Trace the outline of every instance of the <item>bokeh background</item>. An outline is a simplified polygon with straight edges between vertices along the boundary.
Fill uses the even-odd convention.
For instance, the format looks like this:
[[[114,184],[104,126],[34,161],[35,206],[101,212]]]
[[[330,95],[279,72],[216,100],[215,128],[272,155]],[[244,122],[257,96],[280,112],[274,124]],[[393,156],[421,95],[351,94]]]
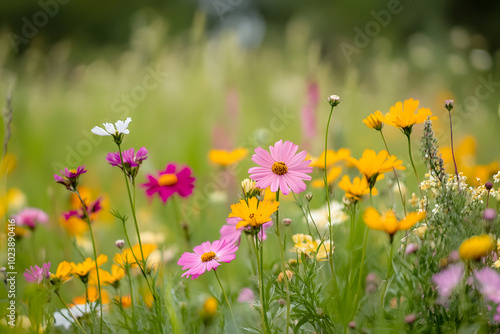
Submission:
[[[144,173],[153,173],[173,161],[191,166],[197,179],[197,189],[193,199],[181,204],[192,229],[194,244],[218,238],[218,231],[236,198],[238,183],[252,164],[249,158],[243,161],[228,183],[218,183],[220,169],[207,160],[208,151],[213,148],[228,149],[269,145],[280,139],[291,140],[316,157],[321,153],[329,107],[325,97],[336,93],[342,100],[334,115],[331,129],[330,146],[335,149],[347,146],[357,158],[365,148],[380,150],[384,148],[378,134],[360,122],[370,113],[380,109],[384,113],[398,101],[413,97],[439,117],[434,126],[441,146],[449,146],[448,121],[443,104],[444,99],[455,99],[454,124],[456,144],[471,133],[476,139],[475,155],[477,164],[487,164],[499,157],[500,41],[498,30],[500,3],[491,1],[342,1],[319,0],[311,2],[230,0],[117,2],[54,0],[28,1],[0,2],[0,107],[5,106],[9,93],[12,97],[13,119],[8,151],[16,156],[16,168],[9,174],[5,189],[16,187],[25,192],[26,205],[43,208],[51,215],[51,224],[38,230],[33,242],[22,246],[26,251],[38,245],[41,259],[62,260],[72,256],[71,241],[59,224],[61,212],[70,209],[66,189],[53,183],[53,175],[60,168],[85,164],[88,171],[81,181],[97,195],[104,194],[110,207],[128,211],[122,174],[105,162],[106,153],[116,149],[111,139],[96,137],[89,132],[93,126],[131,117],[130,134],[126,137],[125,148],[146,146],[150,153],[138,181],[145,181]],[[138,188],[138,205],[144,229],[163,235],[165,244],[176,244],[181,234],[170,205],[164,206],[158,201],[149,202]],[[112,254],[114,241],[121,237],[121,227],[103,215],[97,238],[102,251]],[[385,133],[392,152],[408,163],[406,144],[397,129],[387,129]],[[420,127],[415,127],[414,152],[420,172],[425,171],[418,150]],[[407,188],[417,189],[409,169]],[[300,216],[292,202],[286,204],[292,215]],[[32,264],[28,256],[19,266]]]

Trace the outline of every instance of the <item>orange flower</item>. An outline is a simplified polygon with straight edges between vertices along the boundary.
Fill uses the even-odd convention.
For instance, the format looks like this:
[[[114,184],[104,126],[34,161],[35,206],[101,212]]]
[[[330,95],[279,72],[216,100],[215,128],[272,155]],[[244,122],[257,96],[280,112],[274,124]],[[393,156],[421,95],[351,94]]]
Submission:
[[[244,200],[240,200],[240,203],[231,205],[232,212],[229,215],[229,217],[238,217],[242,219],[236,226],[237,229],[244,226],[258,227],[265,223],[271,221],[271,215],[278,210],[279,202],[275,201],[265,201],[259,202],[256,197],[251,197],[253,198],[248,199],[248,203]]]
[[[338,184],[339,188],[345,191],[345,195],[346,197],[355,201],[358,201],[362,199],[364,195],[370,194],[370,188],[367,181],[364,177],[360,179],[359,177],[354,177],[352,184],[348,175],[344,175],[344,176]],[[377,189],[373,187],[372,190],[372,195],[377,195],[378,193]]]
[[[350,156],[351,151],[349,149],[341,148],[336,152],[333,150],[328,150],[326,156],[327,160],[326,161],[326,168],[327,168],[338,162],[345,160]],[[322,169],[325,169],[325,152],[323,151],[319,158],[315,159],[316,158],[308,157],[313,161],[308,166],[315,167]]]
[[[238,148],[232,151],[220,150],[214,149],[209,151],[209,160],[214,163],[223,166],[228,166],[236,163],[240,161],[245,158],[248,154],[248,150],[245,148]]]
[[[89,302],[91,303],[96,302],[99,298],[99,294],[98,290],[96,286],[89,286],[87,290]],[[72,303],[75,305],[85,305],[87,301],[86,302],[86,298],[85,294],[82,296],[80,296],[73,298]],[[109,296],[106,290],[101,289],[102,304],[106,304],[109,303]]]
[[[71,276],[73,271],[71,264],[67,261],[62,261],[58,266],[56,272],[56,274],[51,274],[51,280],[55,282],[55,283],[60,282],[64,282],[72,278]]]
[[[411,98],[402,102],[398,102],[393,106],[391,106],[390,111],[383,116],[382,119],[383,123],[397,127],[401,129],[405,135],[410,136],[412,129],[412,125],[422,123],[430,116],[431,120],[437,119],[428,108],[421,108],[417,110],[420,101]]]
[[[366,149],[363,153],[362,157],[358,160],[351,157],[349,159],[366,178],[370,187],[374,186],[377,180],[384,178],[383,173],[390,172],[393,168],[403,170],[406,168],[402,164],[402,160],[400,160],[394,155],[389,156],[389,154],[386,150],[382,150],[377,155],[374,150]]]
[[[383,120],[384,118],[382,114],[379,110],[378,110],[373,113],[369,115],[366,119],[363,119],[363,123],[368,126],[368,127],[376,130],[379,131],[382,129],[383,125]]]
[[[72,273],[77,276],[81,279],[83,280],[87,280],[90,272],[91,271],[96,269],[96,261],[92,260],[90,257],[81,263],[75,264],[77,263],[71,262],[70,264],[72,268]],[[97,259],[97,266],[99,267],[103,264],[107,262],[107,256],[105,255],[100,255]]]
[[[101,284],[113,286],[113,287],[117,288],[121,279],[125,276],[125,272],[122,268],[118,266],[113,264],[111,268],[111,272],[101,269],[99,269],[99,276]],[[89,284],[93,284],[97,285],[97,276],[95,270],[90,273],[89,280]]]
[[[136,257],[139,262],[142,262],[143,258],[141,252],[139,243],[132,247],[132,249],[128,248],[124,249],[121,253],[116,254],[113,259],[116,264],[122,268],[124,268],[128,265],[137,266]],[[154,244],[143,244],[142,247],[144,257],[146,261],[149,256],[158,246]]]
[[[399,221],[397,219],[395,214],[393,210],[389,210],[382,215],[373,207],[368,207],[363,215],[363,219],[365,223],[369,228],[383,231],[389,234],[392,243],[393,236],[396,232],[400,230],[406,230],[410,228],[417,223],[423,220],[426,216],[425,212],[417,212],[409,213],[406,217]]]

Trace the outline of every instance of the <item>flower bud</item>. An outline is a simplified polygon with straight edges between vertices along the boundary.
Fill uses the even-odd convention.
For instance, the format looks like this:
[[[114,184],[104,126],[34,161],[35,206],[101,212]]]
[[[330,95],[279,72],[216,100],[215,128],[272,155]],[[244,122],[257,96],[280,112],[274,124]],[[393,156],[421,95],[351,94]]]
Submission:
[[[488,191],[492,189],[493,187],[493,183],[489,181],[485,183],[485,187]]]
[[[283,220],[283,224],[286,226],[290,226],[292,222],[293,221],[289,218],[284,218]]]
[[[444,105],[445,108],[449,111],[451,111],[454,107],[454,100],[445,100]]]
[[[255,190],[256,186],[256,182],[248,178],[246,178],[241,182],[241,186],[244,194],[247,195]]]
[[[115,246],[120,249],[122,249],[124,247],[125,243],[126,242],[122,239],[117,240],[115,242]]]
[[[348,327],[352,329],[356,328],[356,322],[352,321],[350,322],[349,322],[348,326],[350,326]]]
[[[487,221],[491,221],[495,219],[496,219],[497,215],[495,209],[491,208],[486,208],[483,214],[483,219]]]
[[[337,106],[340,102],[341,101],[339,96],[337,95],[330,95],[327,99],[328,103],[333,107]]]
[[[305,194],[305,197],[308,202],[310,202],[312,200],[313,196],[314,195],[310,192],[309,192]]]
[[[278,299],[278,301],[279,305],[283,306],[286,305],[286,301],[283,299],[282,298]]]
[[[405,251],[405,255],[411,254],[415,252],[419,249],[419,245],[416,243],[411,243],[409,244],[408,244]]]
[[[415,314],[410,314],[405,316],[405,322],[411,325],[416,321],[417,317]]]

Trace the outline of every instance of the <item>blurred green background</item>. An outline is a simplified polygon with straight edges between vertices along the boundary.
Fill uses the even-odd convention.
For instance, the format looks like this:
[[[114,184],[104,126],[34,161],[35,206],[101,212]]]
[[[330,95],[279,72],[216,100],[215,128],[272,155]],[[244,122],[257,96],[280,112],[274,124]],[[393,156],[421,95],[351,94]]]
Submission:
[[[397,102],[413,97],[439,117],[434,129],[442,147],[449,145],[447,114],[442,106],[445,99],[455,99],[454,123],[457,143],[467,134],[474,134],[478,140],[477,163],[486,164],[498,157],[500,38],[497,25],[500,8],[499,2],[433,1],[325,1],[305,2],[240,0],[109,2],[91,1],[28,1],[0,2],[0,106],[5,106],[7,93],[12,92],[13,124],[8,150],[17,157],[17,168],[8,176],[7,187],[18,187],[26,194],[28,206],[39,207],[51,214],[51,226],[37,230],[34,243],[40,245],[57,230],[57,239],[38,260],[65,260],[58,247],[71,247],[58,223],[60,213],[69,209],[66,190],[53,182],[53,175],[60,168],[85,164],[88,171],[81,180],[97,193],[108,193],[111,207],[129,212],[121,172],[105,163],[106,153],[117,150],[111,139],[90,134],[92,126],[132,117],[124,148],[145,146],[150,153],[140,173],[138,183],[145,181],[145,173],[154,173],[172,161],[191,166],[197,179],[195,196],[182,204],[192,227],[194,244],[219,238],[218,232],[236,199],[238,183],[252,164],[249,158],[242,162],[228,187],[217,186],[217,168],[207,160],[210,148],[232,149],[240,146],[247,147],[251,153],[256,146],[268,146],[280,139],[291,140],[316,157],[322,152],[323,136],[329,109],[326,96],[337,93],[342,99],[332,121],[330,143],[332,148],[348,147],[357,159],[365,148],[380,150],[384,148],[378,134],[360,122],[370,113],[380,109],[384,113]],[[180,233],[169,204],[164,209],[157,199],[151,205],[138,189],[138,207],[143,208],[143,228],[165,234],[166,244],[179,241]],[[386,128],[385,132],[391,151],[409,166],[406,145],[399,130]],[[112,256],[114,240],[121,238],[121,226],[107,226],[97,235],[101,250]],[[420,172],[425,172],[418,150],[421,126],[416,126],[413,136],[415,156]],[[284,214],[301,221],[298,209],[291,203],[285,203]],[[409,168],[407,174],[409,194],[417,188]],[[214,195],[215,190],[229,190],[221,200]],[[323,205],[319,193],[312,207]],[[304,226],[299,224],[292,229],[304,233]],[[305,131],[305,116],[312,129]],[[28,257],[23,265],[33,264]],[[342,194],[337,191],[336,199],[341,200]]]

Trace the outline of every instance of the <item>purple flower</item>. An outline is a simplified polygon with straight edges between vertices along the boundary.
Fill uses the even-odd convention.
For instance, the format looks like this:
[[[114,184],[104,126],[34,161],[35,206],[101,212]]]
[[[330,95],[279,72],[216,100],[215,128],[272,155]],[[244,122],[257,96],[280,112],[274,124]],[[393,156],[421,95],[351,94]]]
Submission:
[[[88,206],[85,207],[89,216],[89,219],[92,220],[95,218],[95,214],[97,214],[102,208],[101,201],[102,203],[103,198],[99,197],[87,207]],[[63,213],[65,220],[69,220],[70,218],[75,216],[80,219],[85,219],[85,212],[82,207],[77,210],[71,210],[67,212]]]
[[[238,302],[241,303],[246,303],[253,304],[254,301],[256,297],[253,291],[249,288],[242,288],[237,299]]]
[[[51,265],[50,261],[49,263],[44,263],[41,268],[36,265],[33,267],[32,265],[28,270],[27,268],[25,272],[23,275],[28,283],[35,283],[40,284],[45,279],[49,279],[51,274],[49,270]]]
[[[192,172],[191,168],[187,167],[184,167],[178,171],[176,164],[168,164],[165,170],[159,172],[159,177],[155,178],[152,174],[147,175],[149,182],[141,185],[142,187],[146,188],[146,195],[151,198],[157,192],[162,200],[165,204],[169,197],[177,193],[182,197],[187,197],[191,195],[194,187],[195,178],[191,176]]]
[[[112,165],[110,166],[116,166],[121,168],[131,180],[134,180],[143,161],[147,159],[148,150],[144,147],[142,147],[135,153],[134,147],[122,152],[123,165],[122,163],[119,152],[111,152],[106,156],[106,160]]]
[[[447,299],[450,297],[453,290],[459,283],[463,277],[464,270],[461,264],[452,265],[438,273],[432,276],[432,280],[437,286],[438,292],[441,298]]]
[[[46,212],[40,209],[34,208],[26,208],[20,212],[12,217],[20,226],[26,226],[33,230],[35,229],[37,223],[47,224],[49,218]]]
[[[69,170],[68,168],[63,169],[65,170],[60,170],[62,177],[60,175],[54,174],[54,178],[56,182],[65,185],[67,189],[71,191],[75,191],[78,184],[78,180],[80,175],[87,172],[88,171],[83,168],[85,168],[84,164],[83,166],[79,166],[77,169],[73,169]]]
[[[249,225],[238,228],[236,228],[237,224],[242,220],[240,217],[230,217],[226,219],[226,225],[223,225],[220,230],[221,240],[225,240],[239,246],[241,238],[241,234],[246,230],[251,231],[252,227]],[[266,240],[267,236],[265,231],[273,225],[272,221],[266,223],[262,224],[263,230],[262,228],[258,235],[259,239],[263,241]]]
[[[478,271],[475,271],[474,275],[476,279],[479,283],[479,290],[484,297],[491,301],[496,303],[500,303],[500,275],[495,270],[486,267]]]

